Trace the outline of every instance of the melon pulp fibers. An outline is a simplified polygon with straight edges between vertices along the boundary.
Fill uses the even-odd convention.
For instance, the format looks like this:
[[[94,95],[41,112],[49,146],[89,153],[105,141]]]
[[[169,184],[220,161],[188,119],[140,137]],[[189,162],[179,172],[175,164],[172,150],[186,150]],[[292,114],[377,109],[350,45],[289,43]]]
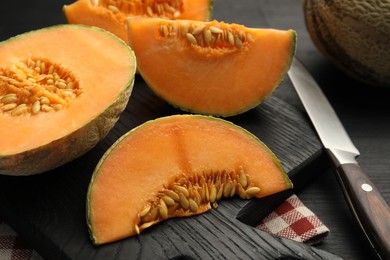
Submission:
[[[91,238],[96,245],[104,244],[137,234],[143,230],[167,218],[189,216],[207,211],[212,207],[217,207],[217,201],[222,198],[228,198],[237,195],[244,199],[265,196],[291,188],[292,184],[275,155],[256,137],[244,129],[222,119],[199,115],[174,115],[149,121],[125,134],[102,157],[93,174],[89,187],[87,199],[87,219]]]
[[[140,18],[128,19],[128,31],[129,43],[134,51],[137,58],[138,70],[151,89],[158,95],[173,105],[187,111],[203,114],[221,116],[230,116],[242,113],[253,108],[270,95],[285,77],[295,52],[296,34],[294,30],[284,30],[247,28],[241,25],[215,21],[203,22],[184,20],[166,20],[155,18],[144,19]]]
[[[127,103],[132,89],[136,67],[134,54],[127,44],[114,35],[101,29],[78,25],[59,25],[22,34],[0,43],[0,174],[13,175],[30,175],[50,170],[66,163],[80,156],[93,147],[103,138],[114,125]]]
[[[71,4],[64,6],[63,10],[69,23],[90,25],[99,27],[108,30],[127,42],[126,23],[127,17],[135,16],[140,17],[157,17],[165,19],[186,19],[204,21],[209,20],[213,7],[213,0],[78,0]]]

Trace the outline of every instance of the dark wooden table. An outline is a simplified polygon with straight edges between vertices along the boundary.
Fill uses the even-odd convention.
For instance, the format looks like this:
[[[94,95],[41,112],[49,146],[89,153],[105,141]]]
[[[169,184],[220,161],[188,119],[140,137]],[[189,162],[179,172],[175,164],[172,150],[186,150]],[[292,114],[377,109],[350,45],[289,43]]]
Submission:
[[[336,110],[351,138],[362,154],[358,160],[380,190],[388,203],[390,203],[390,89],[379,88],[362,84],[347,77],[332,66],[317,50],[313,45],[305,27],[303,16],[301,0],[279,1],[277,5],[272,3],[276,0],[215,0],[213,18],[224,21],[240,23],[250,27],[272,27],[282,29],[296,29],[298,37],[297,57],[305,64],[321,86]],[[312,183],[298,193],[301,200],[328,226],[331,231],[327,239],[316,247],[335,254],[347,259],[373,259],[374,255],[354,219],[347,206],[330,164],[328,170],[324,171],[319,170],[312,173],[317,176]],[[0,41],[4,40],[10,37],[27,31],[65,22],[61,7],[72,2],[68,0],[39,0],[35,1],[9,1],[3,2],[0,8]],[[301,109],[301,104],[293,89],[287,88],[279,92],[282,99]]]

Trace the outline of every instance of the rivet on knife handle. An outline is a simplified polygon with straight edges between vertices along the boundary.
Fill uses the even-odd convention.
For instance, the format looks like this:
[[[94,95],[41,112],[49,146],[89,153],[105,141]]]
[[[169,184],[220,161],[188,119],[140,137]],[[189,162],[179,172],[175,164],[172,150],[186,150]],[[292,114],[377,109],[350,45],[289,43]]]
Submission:
[[[343,184],[342,186],[348,200],[349,205],[359,222],[359,223],[375,249],[382,259],[390,259],[390,208],[382,197],[378,189],[369,179],[367,175],[360,166],[361,165],[352,163],[350,164],[343,164],[337,167],[338,176]]]
[[[370,181],[368,176],[360,167],[355,159],[359,152],[352,142],[343,126],[326,97],[312,76],[298,60],[294,59],[288,73],[293,84],[324,146],[336,168],[338,173],[340,182],[349,205],[356,219],[366,236],[371,245],[379,257],[385,259],[390,259],[390,209],[386,202],[374,184]]]

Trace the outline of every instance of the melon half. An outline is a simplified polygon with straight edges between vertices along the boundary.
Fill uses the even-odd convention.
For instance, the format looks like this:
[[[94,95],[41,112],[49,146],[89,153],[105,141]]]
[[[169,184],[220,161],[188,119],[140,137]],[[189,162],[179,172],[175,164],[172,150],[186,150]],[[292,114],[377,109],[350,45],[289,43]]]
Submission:
[[[108,132],[114,125],[128,102],[133,86],[136,67],[135,56],[127,44],[112,34],[99,28],[78,25],[59,25],[22,34],[0,43],[0,174],[13,175],[30,175],[48,171],[75,159],[94,147]]]

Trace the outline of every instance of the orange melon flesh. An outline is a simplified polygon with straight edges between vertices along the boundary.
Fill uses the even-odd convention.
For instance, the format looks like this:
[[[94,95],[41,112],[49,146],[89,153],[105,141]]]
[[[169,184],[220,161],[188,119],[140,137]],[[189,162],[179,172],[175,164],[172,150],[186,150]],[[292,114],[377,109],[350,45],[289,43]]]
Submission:
[[[82,24],[100,27],[113,33],[123,40],[127,42],[126,24],[126,20],[128,16],[158,17],[168,19],[187,19],[205,21],[209,20],[212,10],[213,2],[209,0],[184,0],[176,1],[178,6],[174,9],[179,12],[174,17],[174,12],[167,11],[167,7],[164,8],[164,3],[173,6],[173,2],[167,0],[163,1],[149,0],[150,1],[132,0],[128,1],[124,0],[115,1],[105,0],[78,0],[71,4],[64,6],[63,10],[69,23],[76,24]],[[148,14],[147,10],[148,6],[152,10],[153,14]],[[163,11],[157,11],[162,8]]]
[[[12,116],[8,113],[0,113],[0,173],[9,174],[29,174],[44,171],[59,165],[50,161],[55,159],[57,163],[62,164],[72,159],[71,155],[80,155],[85,149],[89,149],[108,132],[127,103],[134,81],[135,63],[134,56],[130,48],[122,41],[112,34],[97,28],[75,25],[60,25],[27,33],[10,39],[0,44],[0,65],[2,69],[11,68],[18,62],[22,62],[29,58],[44,58],[72,72],[78,82],[80,89],[82,93],[59,111],[41,112],[35,115],[29,114],[18,116]],[[0,97],[6,92],[5,85],[0,85]],[[29,166],[24,163],[35,156],[37,161],[29,161]],[[99,124],[106,122],[106,126]]]
[[[296,33],[292,30],[258,29],[247,28],[241,25],[224,23],[215,21],[207,22],[181,21],[183,20],[169,21],[157,19],[129,19],[128,25],[129,43],[134,51],[137,58],[138,69],[144,79],[156,93],[171,104],[184,110],[204,114],[223,116],[229,116],[242,113],[256,106],[264,99],[271,94],[284,78],[288,70],[295,51]],[[202,26],[206,28],[218,28],[226,32],[230,31],[234,36],[232,45],[225,33],[225,40],[220,40],[210,44],[206,43],[205,36],[205,29],[201,32],[196,34],[197,44],[192,44],[188,39],[188,33]],[[237,38],[243,34],[239,44]],[[213,37],[219,37],[217,33],[213,33]]]
[[[136,234],[135,224],[139,213],[147,203],[155,198],[163,189],[168,187],[176,180],[184,177],[188,179],[204,174],[209,175],[218,171],[235,171],[241,166],[250,177],[253,184],[261,189],[255,196],[262,197],[291,188],[292,184],[275,155],[257,138],[245,130],[225,120],[199,115],[176,115],[161,118],[144,124],[127,133],[112,146],[103,157],[96,168],[89,187],[87,203],[88,211],[88,223],[92,240],[97,245],[115,241]],[[210,209],[210,205],[204,205],[197,211],[192,213],[187,211],[175,213],[170,217],[198,214]]]

